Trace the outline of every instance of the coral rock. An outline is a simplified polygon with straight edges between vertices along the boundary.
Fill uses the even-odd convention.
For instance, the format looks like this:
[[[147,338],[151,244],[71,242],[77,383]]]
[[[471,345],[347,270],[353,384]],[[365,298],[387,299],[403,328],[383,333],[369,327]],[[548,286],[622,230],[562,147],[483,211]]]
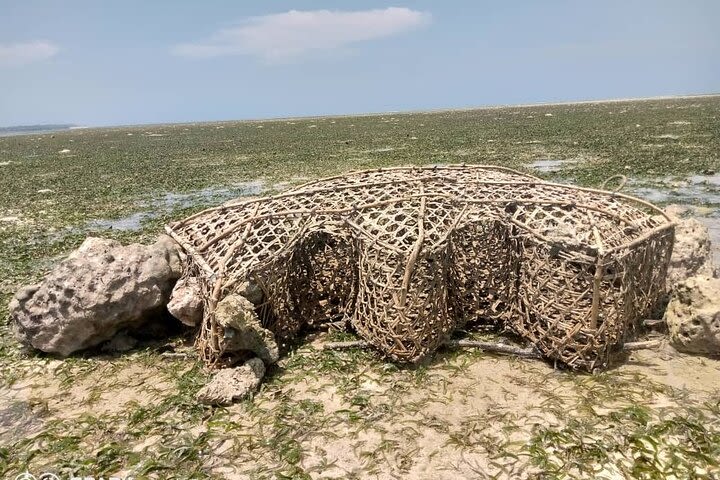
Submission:
[[[166,314],[165,308],[180,271],[180,261],[177,247],[168,236],[149,246],[137,244],[123,246],[117,241],[91,237],[59,264],[38,284],[20,289],[8,306],[18,340],[39,350],[66,356],[76,351],[95,346],[112,339],[119,331],[140,328],[147,322]]]
[[[677,349],[685,352],[716,355],[720,354],[720,279],[712,278],[705,276],[700,276],[687,279],[677,285],[670,300],[665,316],[672,344]]]
[[[236,351],[247,350],[253,352],[267,364],[276,363],[279,357],[279,349],[272,332],[263,328],[254,310],[254,305],[243,296],[235,294],[227,296],[218,303],[215,312],[216,321],[224,330],[223,343],[226,351]]]
[[[707,227],[699,221],[693,218],[683,219],[679,217],[680,210],[675,206],[669,206],[666,211],[677,223],[675,230],[675,241],[667,275],[667,284],[668,290],[685,279],[698,275],[715,276],[710,236]]]
[[[210,405],[228,405],[237,400],[243,399],[253,393],[258,387],[265,373],[265,367],[262,360],[255,357],[247,361],[243,366],[234,368],[223,369],[218,371],[208,384],[207,384],[197,393],[196,397],[199,402]]]
[[[195,326],[199,324],[203,317],[203,311],[204,307],[201,289],[197,277],[187,277],[178,281],[173,290],[167,308],[170,313],[184,324],[190,326]]]

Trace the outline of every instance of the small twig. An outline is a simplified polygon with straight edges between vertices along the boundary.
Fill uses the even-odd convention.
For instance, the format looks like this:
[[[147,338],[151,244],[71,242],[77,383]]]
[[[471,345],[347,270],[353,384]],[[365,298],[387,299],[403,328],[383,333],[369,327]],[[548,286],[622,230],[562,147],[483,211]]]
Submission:
[[[190,358],[190,354],[186,352],[163,352],[160,356],[164,359],[171,359],[178,358],[185,359]]]
[[[666,323],[664,319],[647,319],[643,321],[643,325],[646,326],[654,326]]]
[[[650,341],[628,342],[623,345],[623,351],[633,351],[637,350],[654,348],[658,347],[662,345],[662,340],[648,340]]]
[[[347,320],[343,319],[344,320],[333,321],[321,323],[316,327],[320,330],[330,330],[334,329],[337,330],[342,331],[346,330]]]
[[[455,348],[477,348],[487,352],[513,355],[525,358],[532,358],[539,359],[543,357],[538,351],[532,348],[522,348],[500,343],[462,339],[460,340],[446,340],[442,345],[446,347]],[[354,340],[356,341],[333,342],[329,342],[322,345],[322,350],[341,350],[357,348],[368,348],[372,345],[363,340]],[[659,347],[662,343],[661,340],[648,340],[650,341],[628,342],[623,345],[622,350],[627,351],[632,351]]]
[[[322,350],[339,350],[357,348],[368,348],[371,346],[368,342],[361,340],[356,341],[334,342],[328,342],[322,345]]]
[[[510,345],[499,343],[462,339],[460,340],[449,340],[443,343],[443,346],[457,348],[477,348],[488,352],[509,354],[527,358],[534,358],[538,359],[542,358],[541,354],[536,350],[532,348],[528,348],[524,349]]]
[[[453,348],[478,348],[488,352],[510,354],[527,358],[541,358],[541,354],[533,349],[524,349],[505,344],[470,340],[449,340],[442,343],[443,346]],[[334,342],[325,343],[322,347],[323,350],[339,350],[357,348],[369,348],[371,344],[362,340],[356,341]]]

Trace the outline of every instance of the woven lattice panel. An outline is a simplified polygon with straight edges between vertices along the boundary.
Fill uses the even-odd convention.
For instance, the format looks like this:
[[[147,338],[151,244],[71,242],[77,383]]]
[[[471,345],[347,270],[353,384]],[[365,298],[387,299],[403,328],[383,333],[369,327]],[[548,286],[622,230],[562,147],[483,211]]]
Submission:
[[[204,359],[211,364],[223,354],[213,316],[216,302],[250,280],[261,288],[265,302],[257,308],[264,325],[281,337],[292,337],[303,325],[340,320],[351,324],[357,333],[393,360],[415,362],[433,352],[452,331],[471,322],[481,322],[512,330],[533,343],[545,356],[576,368],[604,367],[612,350],[621,344],[662,297],[675,226],[651,204],[621,194],[549,183],[514,170],[485,166],[421,167],[357,172],[312,182],[277,196],[224,204],[170,225],[167,230],[188,252],[190,274],[202,276],[206,299],[205,319],[197,341]]]

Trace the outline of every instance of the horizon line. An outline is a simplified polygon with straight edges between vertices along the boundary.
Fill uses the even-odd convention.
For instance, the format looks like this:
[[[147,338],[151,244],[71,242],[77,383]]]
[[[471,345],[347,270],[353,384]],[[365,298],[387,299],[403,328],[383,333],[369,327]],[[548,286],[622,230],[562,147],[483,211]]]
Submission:
[[[666,95],[643,97],[631,97],[577,100],[566,100],[554,102],[546,102],[511,104],[491,104],[463,107],[443,107],[431,109],[375,111],[371,112],[356,112],[337,114],[327,114],[238,119],[206,120],[170,122],[133,123],[125,124],[87,125],[70,122],[54,122],[45,124],[17,125],[0,126],[0,129],[22,127],[67,125],[72,127],[66,130],[89,129],[122,128],[135,128],[147,126],[207,124],[228,123],[245,123],[270,122],[294,120],[378,116],[390,114],[397,115],[405,115],[431,113],[456,112],[462,112],[480,110],[491,110],[511,108],[529,108],[536,107],[629,102],[657,101],[677,99],[707,98],[720,96],[720,92],[709,93]],[[18,132],[18,135],[31,134],[35,132]]]

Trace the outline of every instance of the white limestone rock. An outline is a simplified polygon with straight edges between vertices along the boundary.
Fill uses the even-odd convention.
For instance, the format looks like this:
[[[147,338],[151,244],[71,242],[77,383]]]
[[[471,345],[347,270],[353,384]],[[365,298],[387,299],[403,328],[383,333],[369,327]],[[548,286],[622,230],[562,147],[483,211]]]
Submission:
[[[696,276],[677,284],[673,292],[665,314],[665,320],[667,324],[672,345],[678,350],[690,353],[713,355],[720,355],[720,279],[703,276]]]
[[[670,291],[675,285],[684,280],[694,276],[702,275],[714,277],[716,269],[713,262],[712,247],[708,228],[695,218],[680,218],[683,212],[682,207],[672,205],[667,207],[666,213],[678,223],[675,229],[675,242],[667,274],[667,287]]]
[[[268,365],[276,362],[279,358],[279,349],[272,332],[262,327],[261,323],[254,310],[254,305],[243,296],[235,294],[231,294],[222,299],[217,305],[215,311],[215,318],[217,322],[223,329],[223,346],[226,351],[232,352],[246,350],[252,352],[263,360]]]
[[[179,280],[176,284],[172,292],[170,300],[167,306],[168,311],[176,318],[186,325],[193,327],[201,323],[203,316],[204,304],[199,280],[195,277],[187,277]]]
[[[120,331],[140,328],[143,324],[166,314],[166,305],[173,287],[180,275],[181,265],[175,241],[164,235],[154,244],[149,246],[137,244],[125,246],[114,240],[91,237],[59,264],[38,284],[20,289],[10,303],[9,308],[17,339],[24,344],[45,352],[66,356],[74,352],[98,345],[111,339]]]
[[[196,395],[196,399],[201,403],[209,405],[229,405],[250,395],[256,391],[260,384],[265,373],[264,361],[254,356],[243,365],[239,367],[219,370],[214,376]]]

